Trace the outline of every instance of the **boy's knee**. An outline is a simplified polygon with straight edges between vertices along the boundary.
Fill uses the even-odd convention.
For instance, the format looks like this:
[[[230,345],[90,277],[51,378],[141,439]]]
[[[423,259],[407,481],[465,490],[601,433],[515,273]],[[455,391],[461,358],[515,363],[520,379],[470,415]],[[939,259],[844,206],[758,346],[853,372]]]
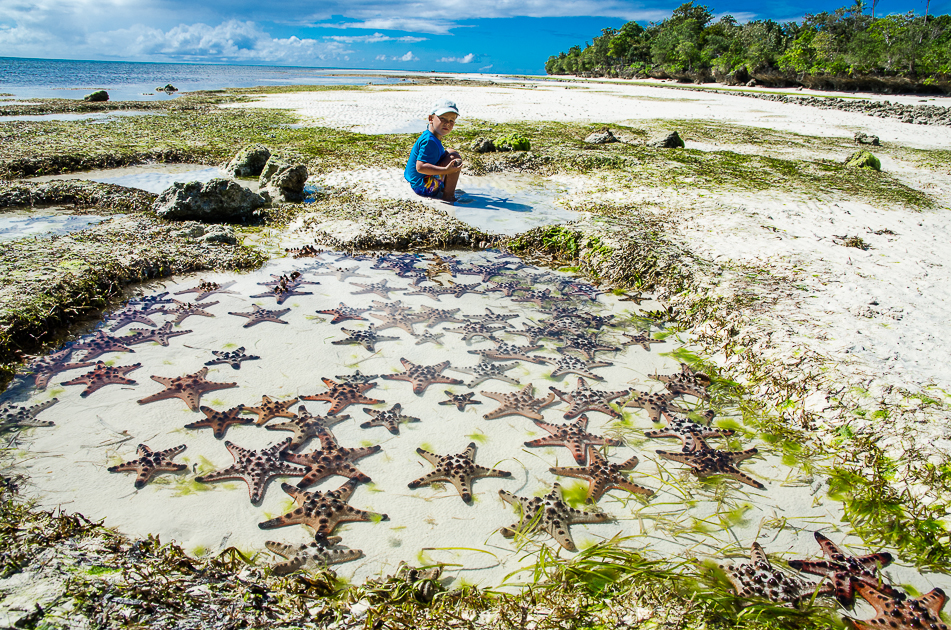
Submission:
[[[447,152],[450,158],[453,159],[461,158],[462,156],[460,152],[454,149],[448,149]]]

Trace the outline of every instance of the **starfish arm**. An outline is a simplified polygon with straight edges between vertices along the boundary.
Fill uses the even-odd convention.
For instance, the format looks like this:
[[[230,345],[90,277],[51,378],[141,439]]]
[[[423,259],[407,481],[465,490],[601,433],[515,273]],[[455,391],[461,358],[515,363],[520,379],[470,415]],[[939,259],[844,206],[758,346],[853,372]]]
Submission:
[[[417,448],[416,451],[419,455],[426,459],[429,463],[437,467],[441,458],[440,456],[425,450],[421,448]]]

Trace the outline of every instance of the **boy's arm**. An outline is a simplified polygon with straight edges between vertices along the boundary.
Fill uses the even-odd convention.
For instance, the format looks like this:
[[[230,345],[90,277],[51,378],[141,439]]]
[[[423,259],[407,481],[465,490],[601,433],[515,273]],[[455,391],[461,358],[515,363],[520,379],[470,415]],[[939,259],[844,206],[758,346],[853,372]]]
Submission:
[[[417,159],[416,165],[416,169],[420,174],[427,175],[446,175],[461,171],[462,167],[462,159],[456,159],[448,162],[445,166],[441,166],[427,163]]]

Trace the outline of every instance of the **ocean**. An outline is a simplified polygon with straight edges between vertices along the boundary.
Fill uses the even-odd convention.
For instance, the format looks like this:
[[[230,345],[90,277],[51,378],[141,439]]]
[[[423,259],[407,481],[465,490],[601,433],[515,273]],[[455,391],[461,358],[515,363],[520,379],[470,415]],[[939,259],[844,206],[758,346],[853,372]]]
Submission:
[[[28,100],[34,98],[56,98],[81,99],[90,92],[103,89],[109,92],[110,100],[162,100],[175,98],[177,93],[156,92],[156,88],[171,84],[182,92],[201,90],[279,85],[353,85],[397,83],[399,79],[386,72],[322,68],[234,65],[152,63],[130,62],[56,60],[0,57],[0,95],[0,99]]]

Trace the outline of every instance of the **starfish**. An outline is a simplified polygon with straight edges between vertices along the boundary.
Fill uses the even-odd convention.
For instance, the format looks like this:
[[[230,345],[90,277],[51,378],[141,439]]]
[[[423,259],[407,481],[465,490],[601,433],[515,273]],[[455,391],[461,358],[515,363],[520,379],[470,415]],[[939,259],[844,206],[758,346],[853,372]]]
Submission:
[[[69,381],[65,381],[61,385],[72,385],[83,384],[87,385],[86,389],[79,395],[84,398],[103,387],[110,384],[119,384],[134,385],[138,383],[132,379],[124,378],[126,374],[141,367],[141,363],[132,364],[127,366],[107,366],[104,362],[98,361],[93,370]]]
[[[574,314],[573,318],[583,323],[588,328],[592,328],[599,330],[606,326],[617,326],[617,324],[612,324],[611,321],[616,317],[613,315],[602,316],[586,312],[579,312]]]
[[[299,248],[285,248],[285,253],[292,254],[295,259],[310,257],[311,258],[318,258],[323,255],[324,251],[320,250],[309,244],[306,244]],[[315,268],[322,268],[326,267],[326,264],[321,262],[314,262],[311,266]]]
[[[422,477],[409,483],[408,488],[414,489],[440,481],[445,481],[453,484],[465,503],[472,503],[471,486],[473,479],[487,477],[508,478],[512,476],[510,472],[485,467],[474,463],[476,444],[472,441],[462,453],[442,456],[437,455],[418,447],[415,451],[432,464],[436,469]]]
[[[140,296],[127,301],[127,305],[132,306],[141,306],[154,307],[159,305],[169,304],[175,300],[166,298],[168,291],[147,296]]]
[[[380,302],[375,300],[370,302],[373,309],[391,315],[403,313],[408,313],[412,311],[411,307],[403,305],[402,301],[398,300],[391,302]]]
[[[167,389],[137,401],[140,404],[146,404],[161,400],[175,397],[180,399],[186,403],[190,410],[197,412],[201,395],[206,392],[222,389],[236,387],[237,383],[210,382],[205,379],[209,368],[205,367],[195,373],[179,377],[171,377],[151,376],[152,380],[164,385]]]
[[[413,387],[413,392],[417,395],[422,395],[427,387],[436,383],[443,383],[453,385],[463,384],[461,380],[443,376],[439,374],[449,366],[449,361],[430,366],[417,365],[402,357],[400,360],[404,368],[403,372],[383,375],[383,379],[394,380],[402,380],[411,383]]]
[[[322,378],[323,383],[328,387],[330,391],[308,396],[301,396],[303,400],[325,401],[333,403],[328,411],[328,415],[337,415],[346,407],[355,404],[378,404],[384,401],[365,397],[363,393],[374,387],[376,383],[370,382],[365,383],[345,382],[339,384],[328,378]]]
[[[572,282],[568,291],[563,293],[570,296],[576,296],[593,301],[597,301],[597,296],[605,293],[605,291],[599,289],[593,285],[586,283]]]
[[[373,419],[360,424],[360,428],[385,427],[392,434],[399,435],[399,423],[420,422],[419,418],[403,415],[401,411],[401,404],[395,403],[391,409],[387,410],[376,410],[368,408],[364,408],[364,412],[373,416]]]
[[[948,630],[948,626],[942,619],[940,613],[947,600],[945,592],[941,588],[936,588],[920,598],[908,599],[884,592],[863,582],[855,584],[855,590],[875,609],[876,615],[873,619],[863,621],[846,618],[850,625],[859,630],[874,630],[878,628],[891,628],[897,630],[916,630],[922,628],[930,628],[936,630]]]
[[[614,489],[626,490],[631,493],[650,496],[655,493],[649,489],[631,482],[622,472],[631,470],[637,466],[639,459],[635,456],[620,464],[610,463],[594,446],[588,445],[588,464],[583,467],[551,467],[549,471],[556,475],[589,480],[589,486],[586,499],[586,503],[597,503],[607,490]]]
[[[652,374],[650,378],[663,382],[668,390],[674,394],[683,394],[692,395],[701,399],[709,399],[709,394],[705,391],[711,382],[710,378],[706,375],[700,372],[694,372],[686,363],[681,363],[681,374],[668,375]]]
[[[137,472],[137,477],[133,485],[137,490],[145,486],[156,472],[180,472],[188,467],[184,464],[178,464],[173,462],[174,457],[186,449],[184,444],[154,453],[146,444],[139,444],[136,453],[138,458],[118,465],[107,468],[107,472]]]
[[[252,305],[252,311],[248,313],[236,312],[229,312],[228,314],[247,318],[249,320],[242,327],[247,328],[268,321],[283,324],[290,323],[279,318],[288,312],[292,309],[272,310],[267,310],[257,305]]]
[[[170,309],[166,309],[165,313],[171,315],[175,315],[175,319],[171,321],[175,325],[179,325],[186,319],[191,316],[216,317],[211,313],[203,309],[209,307],[219,304],[218,301],[206,303],[199,306],[193,303],[182,302],[177,300],[172,300],[177,305]]]
[[[442,333],[434,334],[428,331],[425,331],[421,333],[412,335],[417,339],[414,345],[421,345],[425,343],[434,343],[440,347],[444,344],[439,340],[446,335]]]
[[[354,466],[353,462],[380,451],[381,447],[377,445],[371,447],[353,448],[347,448],[341,447],[332,434],[326,429],[319,432],[317,436],[321,443],[321,449],[305,454],[288,453],[283,457],[289,462],[304,466],[308,472],[298,484],[298,488],[305,488],[315,484],[325,478],[334,475],[344,476],[359,482],[368,482],[372,479],[360,471]]]
[[[580,465],[586,465],[586,450],[589,445],[602,445],[619,446],[623,443],[617,440],[591,434],[586,431],[588,420],[587,415],[581,415],[578,419],[568,425],[559,425],[548,423],[538,419],[533,420],[538,426],[548,432],[549,436],[526,442],[525,446],[531,447],[554,446],[564,446],[570,450],[576,462]]]
[[[195,293],[199,295],[194,300],[199,303],[215,293],[232,294],[236,293],[225,289],[234,285],[237,281],[231,281],[220,285],[214,282],[209,282],[202,280],[196,287],[174,293],[177,295],[182,295],[190,293]]]
[[[201,483],[209,483],[229,479],[241,479],[247,482],[251,504],[257,505],[262,501],[267,483],[271,478],[279,476],[302,476],[306,473],[304,469],[281,460],[282,455],[289,448],[291,440],[288,438],[263,450],[253,450],[240,447],[226,440],[225,445],[236,461],[232,466],[194,478]]]
[[[118,341],[118,339],[107,334],[101,331],[96,331],[92,336],[85,341],[73,343],[70,347],[71,351],[85,350],[86,352],[82,359],[84,361],[90,361],[104,354],[112,352],[128,352],[133,353],[134,351]]]
[[[629,334],[631,333],[622,333],[628,340],[621,345],[627,346],[637,344],[647,351],[650,351],[650,344],[657,343],[666,343],[665,340],[651,338],[649,333]]]
[[[517,281],[499,282],[493,281],[489,281],[493,286],[485,291],[490,292],[503,292],[505,297],[512,297],[515,292],[524,291],[530,291],[531,287],[524,286]]]
[[[331,537],[316,541],[295,545],[271,541],[265,541],[265,547],[272,552],[285,558],[286,562],[280,562],[270,567],[273,575],[284,576],[299,570],[316,570],[333,564],[337,564],[358,559],[363,556],[362,551],[353,549],[333,549],[329,548],[340,541],[340,537]]]
[[[266,424],[270,420],[276,417],[294,418],[295,414],[288,409],[298,402],[299,398],[292,398],[284,401],[272,399],[268,395],[263,395],[261,403],[256,407],[243,406],[243,413],[251,413],[258,414],[258,418],[254,423],[259,426]]]
[[[202,420],[196,421],[188,424],[183,428],[190,429],[197,429],[207,427],[212,429],[214,437],[218,439],[223,438],[229,426],[233,424],[242,425],[252,424],[251,418],[242,418],[240,415],[244,409],[244,405],[239,405],[226,411],[218,411],[206,406],[202,406],[198,409],[205,414],[206,418]]]
[[[457,272],[462,275],[480,275],[482,282],[488,282],[493,277],[503,275],[501,272],[507,268],[505,263],[501,263],[496,262],[482,265],[470,265],[467,267],[458,267]]]
[[[301,280],[301,273],[296,271],[289,276],[285,275],[277,276],[272,273],[272,278],[276,279],[270,282],[258,283],[259,285],[272,287],[271,291],[261,294],[250,296],[252,298],[266,298],[271,297],[275,298],[278,305],[282,304],[290,297],[295,296],[312,295],[312,292],[298,291],[302,284],[318,285],[321,283]]]
[[[624,293],[620,298],[619,296],[619,301],[623,302],[627,301],[635,303],[636,305],[640,305],[643,300],[648,299],[644,297],[639,293],[633,295],[629,293]]]
[[[467,383],[466,386],[471,389],[475,386],[487,380],[494,379],[510,383],[516,385],[522,385],[519,381],[505,375],[504,372],[517,366],[517,363],[502,364],[496,363],[488,363],[483,361],[471,368],[449,368],[451,370],[475,375],[476,377],[471,383]]]
[[[504,490],[499,491],[500,498],[512,505],[518,507],[520,518],[519,523],[501,529],[500,533],[507,538],[513,538],[517,534],[526,535],[542,528],[548,533],[564,548],[569,551],[576,551],[577,549],[570,532],[570,525],[581,523],[597,523],[609,520],[610,516],[606,514],[581,511],[564,504],[560,485],[555,482],[551,491],[543,497],[526,498],[517,496]]]
[[[359,267],[346,268],[340,267],[336,267],[327,271],[319,273],[314,273],[315,276],[334,276],[338,281],[342,282],[352,277],[359,277],[366,278],[370,276],[356,272]]]
[[[112,323],[109,331],[114,332],[129,324],[138,323],[157,328],[157,324],[147,315],[164,312],[161,308],[137,308],[133,306],[128,306],[120,311],[107,316]]]
[[[450,322],[453,323],[464,323],[467,320],[459,319],[454,315],[461,309],[439,309],[433,308],[427,305],[421,305],[421,310],[420,315],[425,317],[422,321],[427,321],[426,328],[432,328],[440,323]]]
[[[551,404],[556,400],[555,394],[551,393],[545,399],[537,399],[532,396],[533,384],[527,384],[519,392],[501,393],[481,391],[482,394],[498,401],[501,407],[485,415],[483,419],[493,419],[508,415],[517,414],[535,420],[544,419],[538,411]]]
[[[5,431],[20,427],[47,427],[54,426],[54,422],[37,420],[36,415],[42,411],[57,403],[58,398],[53,398],[45,402],[30,407],[7,404],[0,408],[0,431]]]
[[[542,308],[546,306],[545,302],[562,301],[567,301],[567,298],[552,296],[551,293],[551,289],[545,289],[541,291],[534,290],[526,292],[523,296],[511,298],[516,302],[533,302],[537,307]]]
[[[586,361],[570,355],[563,355],[556,359],[547,359],[546,362],[554,367],[550,374],[551,377],[555,377],[570,373],[580,375],[595,380],[602,381],[604,378],[589,371],[592,368],[612,366],[614,364],[595,361]]]
[[[517,346],[502,342],[496,341],[497,347],[492,349],[469,350],[468,353],[481,355],[485,359],[498,361],[505,360],[520,360],[538,364],[548,362],[545,358],[538,355],[529,355],[527,353],[542,347],[537,345],[525,346]]]
[[[570,349],[578,352],[584,356],[586,360],[595,360],[595,353],[599,351],[618,351],[620,348],[604,345],[599,342],[595,334],[589,335],[577,335],[569,339],[565,340],[565,345],[557,348],[557,351],[563,354]]]
[[[668,393],[648,393],[631,390],[631,392],[635,394],[634,397],[625,402],[624,406],[645,409],[648,413],[649,419],[655,423],[659,423],[661,414],[667,414],[671,412],[688,413],[688,410],[669,403],[676,397],[676,394]]]
[[[154,342],[164,347],[168,347],[169,343],[169,338],[194,332],[191,330],[172,331],[172,322],[167,322],[159,328],[154,330],[135,328],[130,329],[131,334],[122,339],[126,345],[133,345],[150,342]]]
[[[353,375],[337,375],[335,378],[341,381],[349,383],[368,383],[376,380],[380,378],[380,375],[366,375],[362,374],[357,370]]]
[[[305,407],[300,406],[297,414],[287,422],[271,424],[265,427],[269,430],[285,430],[294,432],[290,447],[294,451],[312,438],[320,436],[333,426],[350,418],[347,414],[338,416],[332,415],[323,416],[310,414]]]
[[[372,309],[368,308],[355,308],[346,306],[342,301],[336,309],[320,310],[316,311],[316,313],[334,316],[330,323],[335,324],[349,320],[359,320],[368,321],[360,315]]]
[[[461,394],[454,394],[449,390],[444,390],[445,395],[449,396],[449,399],[439,402],[440,405],[455,405],[459,411],[465,411],[466,405],[482,404],[481,401],[472,399],[476,393],[472,392]]]
[[[504,330],[505,326],[493,326],[487,325],[481,322],[466,322],[463,326],[454,328],[447,328],[446,331],[451,332],[460,333],[464,341],[469,341],[476,337],[482,337],[488,340],[499,342],[494,336],[494,333]]]
[[[630,390],[615,391],[591,390],[585,380],[579,376],[575,392],[563,392],[553,387],[548,388],[562,400],[570,404],[569,408],[564,414],[564,419],[570,419],[576,417],[587,411],[599,411],[615,418],[621,417],[619,413],[610,407],[610,401],[628,394]]]
[[[484,308],[487,314],[483,315],[473,315],[469,316],[470,319],[478,321],[484,324],[495,324],[507,327],[511,327],[509,320],[519,317],[519,314],[511,314],[495,313],[488,308]]]
[[[372,293],[380,296],[385,299],[389,299],[389,293],[394,292],[405,291],[405,288],[389,287],[386,279],[381,282],[368,284],[351,283],[352,286],[362,287],[363,290],[355,292],[351,292],[352,295],[356,295]]]
[[[57,374],[62,372],[94,365],[92,361],[87,361],[72,363],[67,361],[74,348],[67,348],[53,353],[45,357],[38,358],[31,362],[28,367],[30,373],[34,374],[34,383],[36,388],[43,390],[47,387],[50,379]]]
[[[243,346],[233,351],[212,351],[216,358],[203,364],[209,366],[221,364],[228,364],[235,370],[239,370],[243,361],[256,360],[261,358],[255,355],[247,355]]]
[[[427,320],[424,315],[411,313],[389,313],[381,315],[371,313],[370,316],[384,323],[381,325],[377,325],[377,330],[382,330],[394,327],[400,328],[411,335],[415,334],[412,324]]]
[[[390,520],[386,514],[373,513],[357,509],[347,504],[357,485],[356,480],[348,479],[342,486],[335,490],[310,492],[296,488],[286,483],[282,483],[282,490],[293,498],[298,507],[287,514],[259,523],[259,529],[270,529],[297,524],[309,526],[315,530],[317,541],[330,540],[328,537],[339,523],[379,520]]]
[[[719,565],[733,586],[737,596],[743,599],[760,598],[779,603],[789,602],[793,603],[810,598],[816,593],[825,595],[830,593],[832,589],[829,584],[818,585],[788,575],[780,570],[773,568],[760,544],[756,542],[752,543],[751,562],[736,565]]]
[[[878,574],[880,569],[891,564],[893,559],[891,553],[883,552],[861,556],[847,555],[827,537],[818,532],[814,532],[814,536],[826,557],[822,560],[789,560],[789,566],[797,570],[816,575],[828,577],[834,590],[834,595],[844,607],[850,608],[854,605],[854,589],[861,584],[873,587],[892,597],[900,596],[900,593],[891,587],[881,584]]]
[[[691,467],[695,475],[702,478],[715,474],[719,474],[729,477],[758,489],[765,489],[764,485],[738,469],[735,464],[749,458],[758,453],[758,449],[752,448],[737,452],[721,451],[710,448],[702,438],[694,436],[694,450],[687,452],[672,452],[657,450],[657,454],[666,459],[683,463]]]
[[[646,431],[645,436],[649,438],[679,438],[682,443],[682,451],[694,451],[696,438],[725,437],[732,436],[736,431],[709,426],[713,418],[713,411],[708,411],[706,416],[708,420],[707,424],[702,424],[692,421],[685,417],[680,417],[664,412],[664,416],[668,423],[663,429]]]
[[[523,328],[519,330],[506,330],[507,334],[523,336],[528,340],[530,344],[536,344],[538,340],[544,338],[556,340],[562,338],[563,334],[561,327],[547,325],[543,327],[524,325],[523,323]]]
[[[363,345],[369,352],[375,352],[375,344],[380,341],[398,340],[398,337],[391,337],[378,335],[376,327],[372,324],[361,330],[352,330],[341,328],[340,330],[348,335],[348,337],[330,342],[335,345],[347,345],[356,344]]]

